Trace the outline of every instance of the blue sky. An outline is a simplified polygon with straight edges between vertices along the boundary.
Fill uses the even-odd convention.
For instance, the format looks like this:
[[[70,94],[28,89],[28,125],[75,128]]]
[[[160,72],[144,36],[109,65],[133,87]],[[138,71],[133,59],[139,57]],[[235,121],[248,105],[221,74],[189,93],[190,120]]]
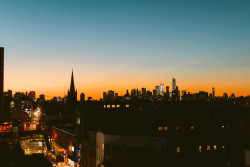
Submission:
[[[123,95],[127,89],[146,87],[150,89],[162,82],[166,85],[171,85],[171,80],[174,75],[177,80],[177,85],[182,89],[189,90],[195,92],[199,89],[211,91],[211,87],[216,87],[220,95],[224,91],[229,93],[236,92],[236,95],[249,95],[250,49],[250,0],[235,1],[231,0],[188,1],[182,0],[149,1],[145,0],[117,1],[100,0],[86,1],[52,0],[37,1],[30,0],[20,1],[16,0],[8,1],[2,0],[0,8],[0,46],[5,47],[5,89],[11,89],[15,91],[24,91],[35,90],[39,93],[44,93],[49,96],[56,95],[63,95],[67,90],[69,86],[71,69],[74,68],[76,86],[80,91],[98,98],[105,91],[113,89]]]

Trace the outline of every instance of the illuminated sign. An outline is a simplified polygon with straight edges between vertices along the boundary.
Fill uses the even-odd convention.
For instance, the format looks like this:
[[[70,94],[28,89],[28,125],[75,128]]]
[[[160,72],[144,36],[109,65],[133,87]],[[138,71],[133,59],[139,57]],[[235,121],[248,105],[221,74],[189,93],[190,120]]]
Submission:
[[[55,135],[55,139],[57,139],[58,135],[57,137],[57,133],[55,133],[54,137]]]
[[[0,125],[0,132],[11,132],[12,128],[12,125]]]

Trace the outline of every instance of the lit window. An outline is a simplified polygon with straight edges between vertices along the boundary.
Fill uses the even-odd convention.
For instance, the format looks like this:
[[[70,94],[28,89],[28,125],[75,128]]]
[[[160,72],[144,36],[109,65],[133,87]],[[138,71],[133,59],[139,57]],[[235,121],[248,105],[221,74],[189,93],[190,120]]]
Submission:
[[[214,150],[217,150],[217,146],[215,144],[214,146]]]
[[[128,103],[126,106],[127,107],[129,107]]]
[[[180,153],[180,147],[177,147],[176,150],[177,153]]]
[[[102,144],[102,150],[104,150],[104,144]]]
[[[178,126],[177,125],[176,130],[179,131],[180,127]]]
[[[80,118],[78,116],[77,120],[77,124],[80,125]]]
[[[202,147],[200,145],[199,147],[199,152],[201,152],[202,151]]]
[[[192,126],[189,128],[193,131],[194,130],[194,126]]]
[[[106,105],[104,105],[104,108],[106,108]]]
[[[107,105],[107,108],[110,108],[110,105]]]
[[[162,131],[162,127],[158,127],[158,130],[161,131]]]
[[[115,108],[115,105],[112,105],[112,108]]]
[[[164,130],[167,131],[168,129],[168,127],[164,127]]]
[[[207,150],[210,150],[210,145],[207,145]]]
[[[222,125],[221,127],[224,128],[226,126]]]
[[[121,105],[117,105],[117,108],[121,107],[119,106]]]
[[[222,146],[223,149],[225,149],[225,146]]]

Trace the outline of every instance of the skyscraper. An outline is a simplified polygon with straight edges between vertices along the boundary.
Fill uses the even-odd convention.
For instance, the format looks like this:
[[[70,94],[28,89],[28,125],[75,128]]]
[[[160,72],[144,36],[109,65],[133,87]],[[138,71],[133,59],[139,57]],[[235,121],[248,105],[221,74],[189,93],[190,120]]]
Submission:
[[[115,93],[115,100],[117,100],[119,96],[118,97],[118,93]]]
[[[176,88],[176,79],[174,77],[172,80],[172,91],[173,93]]]
[[[114,95],[114,91],[110,90],[108,92],[108,98],[110,101],[114,101],[115,96]]]
[[[0,80],[1,78],[0,85],[0,119],[3,119],[4,115],[4,104],[3,97],[4,81],[4,48],[2,47],[0,47]]]
[[[28,96],[30,99],[35,100],[36,99],[35,96],[35,91],[30,91],[28,95]]]
[[[164,84],[161,83],[160,86],[160,95],[163,96],[164,96]]]
[[[169,97],[169,92],[170,94],[169,90],[169,86],[166,86],[166,93]]]
[[[153,89],[153,97],[156,98],[157,98],[157,90],[155,89]]]
[[[142,88],[141,92],[142,90],[142,95],[145,96],[146,94],[146,88]]]
[[[212,97],[214,100],[215,96],[215,88],[213,86],[212,91]]]
[[[107,97],[107,92],[103,92],[103,99],[104,101],[107,100],[108,96]]]
[[[160,95],[160,86],[155,86],[155,88],[157,96]]]
[[[179,101],[180,99],[180,92],[178,88],[178,86],[176,86],[175,92],[176,100]]]
[[[41,94],[39,98],[42,102],[43,101],[45,100],[45,95],[43,94]]]
[[[135,97],[136,95],[136,89],[132,89],[131,92],[131,97]]]

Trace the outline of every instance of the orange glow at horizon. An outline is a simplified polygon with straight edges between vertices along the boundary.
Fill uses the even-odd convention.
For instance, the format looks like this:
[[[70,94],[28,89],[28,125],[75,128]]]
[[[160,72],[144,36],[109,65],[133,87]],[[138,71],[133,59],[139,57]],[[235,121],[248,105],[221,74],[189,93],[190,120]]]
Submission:
[[[144,87],[148,90],[152,92],[155,87],[156,86],[161,84],[159,82],[159,84],[143,86],[141,84],[138,86],[130,86],[126,87],[125,85],[123,86],[106,86],[100,87],[88,86],[85,88],[78,86],[76,86],[77,92],[78,90],[77,99],[80,100],[80,94],[83,93],[85,94],[85,101],[90,95],[93,99],[98,100],[103,97],[103,92],[107,92],[110,90],[112,90],[120,96],[126,95],[125,94],[127,89],[131,94],[131,90],[135,88],[139,90]],[[250,91],[250,88],[244,87],[236,89],[232,84],[231,88],[230,85],[224,86],[225,85],[207,86],[199,86],[195,87],[191,85],[179,84],[177,83],[178,88],[181,92],[181,90],[186,90],[186,92],[194,93],[198,93],[200,91],[205,91],[209,93],[209,94],[212,93],[212,87],[215,87],[215,95],[218,96],[222,96],[224,92],[228,94],[229,97],[233,93],[237,96],[235,97],[242,96],[248,96]],[[13,94],[18,91],[23,92],[36,91],[36,98],[39,98],[39,95],[44,94],[47,99],[49,100],[56,96],[57,97],[65,97],[69,88],[69,85],[68,88],[66,86],[65,88],[61,87],[57,89],[49,89],[41,91],[42,90],[27,90],[29,89],[21,90],[13,89]],[[164,90],[166,93],[166,86],[169,86],[170,93],[172,90],[172,84],[168,84],[168,85],[164,84]]]
[[[77,97],[80,101],[80,94],[85,93],[85,99],[90,96],[94,99],[98,100],[103,97],[103,93],[112,90],[120,96],[125,94],[127,89],[130,94],[132,89],[137,88],[140,90],[144,87],[152,92],[155,87],[161,83],[163,83],[165,88],[169,85],[169,91],[172,92],[172,81],[173,75],[167,74],[164,70],[158,71],[137,71],[134,73],[122,73],[122,71],[117,71],[109,69],[105,71],[92,70],[90,74],[84,71],[79,69],[74,71],[74,79],[75,87],[77,90]],[[37,99],[42,93],[49,100],[55,96],[63,97],[67,94],[70,84],[71,70],[65,69],[46,69],[42,71],[35,71],[37,74],[33,71],[27,68],[22,75],[18,75],[15,70],[13,71],[7,66],[5,77],[4,91],[12,90],[13,94],[18,91],[23,92],[35,91]],[[215,87],[215,96],[222,96],[224,92],[230,96],[233,92],[236,97],[250,95],[250,79],[246,77],[249,71],[245,70],[244,72],[238,73],[229,72],[229,74],[224,72],[199,75],[191,72],[177,71],[174,76],[179,90],[186,90],[187,93],[197,93],[200,91],[205,91],[212,94],[212,87]],[[56,72],[50,72],[54,70]]]
[[[178,1],[167,1],[144,3],[138,1],[110,2],[105,1],[98,3],[81,1],[73,2],[64,0],[59,2],[55,1],[17,1],[14,6],[10,0],[1,4],[1,29],[0,33],[1,41],[0,47],[4,47],[4,91],[11,90],[13,95],[17,92],[23,92],[36,91],[36,99],[43,93],[48,100],[54,97],[63,97],[67,95],[70,85],[72,69],[74,73],[74,83],[77,90],[77,99],[80,100],[80,94],[84,92],[86,100],[89,96],[97,100],[103,97],[103,93],[112,90],[120,96],[135,88],[145,88],[152,91],[163,82],[165,90],[167,85],[172,93],[172,78],[174,77],[179,90],[194,93],[201,91],[212,93],[212,88],[215,87],[215,96],[221,96],[226,92],[230,97],[233,92],[236,97],[250,95],[250,44],[249,40],[250,34],[249,10],[250,0],[242,2],[234,1],[219,1],[215,3],[197,1],[192,2],[184,1],[181,6]]]

